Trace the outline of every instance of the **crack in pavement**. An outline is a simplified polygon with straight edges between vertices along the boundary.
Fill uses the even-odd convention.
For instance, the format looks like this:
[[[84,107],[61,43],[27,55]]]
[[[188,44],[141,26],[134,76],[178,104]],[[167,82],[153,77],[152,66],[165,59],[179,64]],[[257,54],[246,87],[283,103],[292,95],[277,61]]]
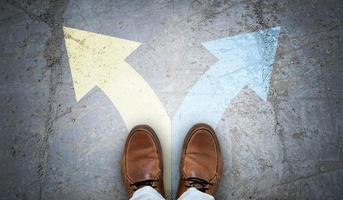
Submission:
[[[38,169],[37,170],[39,182],[39,199],[42,199],[43,188],[46,171],[46,165],[48,158],[49,141],[49,137],[53,134],[53,128],[52,130],[54,120],[56,117],[56,112],[57,108],[56,103],[55,96],[58,85],[61,83],[62,69],[60,65],[63,51],[62,50],[62,44],[64,36],[63,31],[63,24],[64,20],[63,15],[66,8],[69,0],[51,1],[49,6],[43,14],[37,15],[31,11],[31,8],[13,0],[7,0],[7,3],[23,12],[31,18],[31,19],[45,23],[49,26],[51,35],[47,42],[46,47],[44,50],[44,57],[47,63],[47,67],[50,72],[49,82],[48,107],[48,113],[44,128],[44,132],[41,136],[41,141],[39,149]]]
[[[48,142],[49,138],[53,133],[52,126],[53,126],[53,122],[56,116],[56,109],[57,109],[55,97],[56,90],[62,78],[62,69],[60,63],[62,56],[62,48],[61,48],[64,36],[63,31],[63,14],[69,0],[64,0],[62,1],[54,1],[52,6],[48,9],[48,13],[55,12],[51,17],[49,21],[52,22],[48,25],[52,28],[50,40],[49,38],[46,48],[44,52],[44,56],[47,62],[47,66],[51,69],[50,73],[49,94],[48,102],[49,104],[49,108],[48,110],[49,116],[46,122],[45,130],[40,148],[39,171],[38,173],[40,182],[39,191],[39,199],[42,199],[43,186],[46,173],[46,165],[48,158],[48,152],[49,146]]]

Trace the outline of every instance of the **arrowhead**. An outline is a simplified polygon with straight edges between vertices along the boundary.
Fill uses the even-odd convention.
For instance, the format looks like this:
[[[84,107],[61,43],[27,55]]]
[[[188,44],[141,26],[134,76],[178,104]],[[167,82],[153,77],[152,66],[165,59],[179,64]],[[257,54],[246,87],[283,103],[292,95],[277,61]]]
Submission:
[[[65,44],[66,46],[71,72],[73,79],[74,89],[77,101],[78,101],[95,86],[104,86],[111,80],[113,80],[113,75],[123,67],[127,66],[125,62],[126,57],[130,55],[133,51],[139,47],[141,43],[108,36],[91,32],[84,31],[72,28],[64,27]]]
[[[158,97],[149,85],[129,64],[125,62],[125,58],[131,54],[141,43],[112,37],[95,33],[64,27],[65,41],[76,97],[78,101],[96,85],[102,90],[111,101],[120,114],[128,130],[139,124],[147,124],[153,127],[161,141],[161,144],[164,148],[163,155],[165,164],[164,169],[165,186],[167,192],[170,191],[171,167],[170,161],[171,153],[171,148],[170,119]]]
[[[179,164],[181,148],[184,136],[188,129],[194,124],[200,122],[204,122],[214,127],[216,127],[226,109],[233,99],[245,85],[251,87],[261,98],[265,100],[268,94],[269,86],[269,82],[277,46],[277,39],[280,31],[279,27],[253,32],[202,43],[208,50],[218,58],[218,62],[209,68],[189,91],[173,117],[172,126],[173,163],[173,179],[172,181],[174,190],[177,190]]]
[[[239,84],[247,85],[252,89],[265,101],[268,95],[270,78],[271,78],[272,69],[276,52],[280,27],[275,27],[269,29],[261,30],[256,32],[237,35],[238,36],[229,37],[203,43],[206,48],[219,59],[217,64],[225,66],[229,72],[235,79],[234,81]]]

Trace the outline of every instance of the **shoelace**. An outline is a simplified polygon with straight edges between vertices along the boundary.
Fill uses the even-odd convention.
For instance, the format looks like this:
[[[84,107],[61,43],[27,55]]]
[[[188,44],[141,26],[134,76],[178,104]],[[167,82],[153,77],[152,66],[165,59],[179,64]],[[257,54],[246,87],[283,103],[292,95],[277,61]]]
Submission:
[[[194,187],[202,192],[207,192],[205,191],[210,189],[206,187],[209,185],[213,185],[214,184],[210,183],[207,181],[203,179],[194,177],[189,177],[185,179],[184,180],[188,182],[188,186],[187,184],[186,187]]]
[[[147,180],[139,181],[129,185],[131,186],[135,186],[134,192],[135,191],[142,187],[146,186],[150,186],[154,188],[157,187],[153,185],[153,182],[159,181],[154,179],[149,179]]]

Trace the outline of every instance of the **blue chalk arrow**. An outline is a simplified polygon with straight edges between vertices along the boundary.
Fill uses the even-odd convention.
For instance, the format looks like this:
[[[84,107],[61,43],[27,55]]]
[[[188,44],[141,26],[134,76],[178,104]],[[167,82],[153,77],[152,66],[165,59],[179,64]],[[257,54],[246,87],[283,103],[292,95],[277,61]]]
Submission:
[[[179,174],[178,169],[181,149],[183,140],[189,128],[196,123],[203,122],[208,124],[215,128],[222,116],[234,97],[239,93],[241,89],[247,86],[254,90],[261,99],[266,100],[268,95],[270,80],[275,56],[276,52],[280,27],[276,27],[251,33],[241,34],[236,36],[224,38],[203,43],[203,46],[219,59],[197,82],[191,89],[182,102],[173,119],[172,124],[172,147],[173,151],[172,160],[172,188],[175,193],[177,187]]]

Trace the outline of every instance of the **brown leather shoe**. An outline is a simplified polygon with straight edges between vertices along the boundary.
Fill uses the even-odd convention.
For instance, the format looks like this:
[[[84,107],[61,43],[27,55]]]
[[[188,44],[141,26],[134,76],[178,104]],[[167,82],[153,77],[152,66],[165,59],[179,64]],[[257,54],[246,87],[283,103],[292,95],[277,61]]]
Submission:
[[[180,197],[189,187],[194,187],[203,192],[213,195],[217,190],[219,185],[219,181],[222,174],[223,163],[219,144],[218,140],[213,129],[209,126],[205,124],[195,124],[189,131],[184,141],[181,158],[180,167],[180,178],[178,190],[177,197]]]
[[[151,127],[144,125],[138,125],[132,129],[130,133],[127,138],[125,147],[122,158],[121,165],[121,170],[125,188],[128,192],[130,198],[136,190],[142,187],[146,186],[150,186],[154,188],[163,196],[165,196],[163,181],[163,163],[161,146],[157,136]]]

